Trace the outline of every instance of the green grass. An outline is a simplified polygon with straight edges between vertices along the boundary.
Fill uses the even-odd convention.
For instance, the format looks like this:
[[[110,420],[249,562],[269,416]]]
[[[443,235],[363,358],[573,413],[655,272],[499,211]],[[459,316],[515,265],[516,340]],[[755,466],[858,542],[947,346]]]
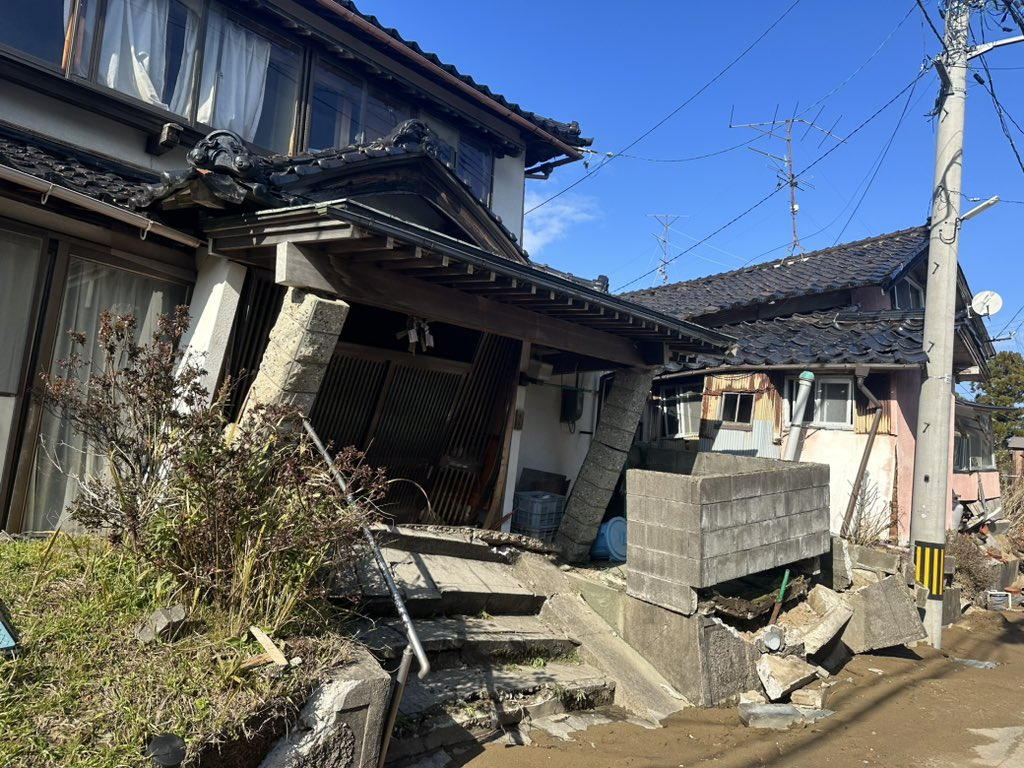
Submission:
[[[316,641],[298,635],[285,642],[285,654],[302,657],[303,663],[275,677],[268,666],[241,673],[237,664],[263,649],[250,637],[232,636],[221,630],[228,618],[202,606],[191,609],[185,630],[173,641],[143,645],[134,637],[135,629],[155,610],[179,602],[189,605],[189,596],[174,595],[174,581],[141,567],[123,551],[94,538],[61,535],[47,540],[0,542],[0,598],[6,603],[22,644],[15,657],[0,658],[0,766],[7,768],[106,768],[149,765],[141,753],[151,736],[170,731],[186,739],[190,766],[206,751],[205,764],[219,764],[210,750],[248,736],[269,722],[293,715],[326,668],[344,662],[351,646],[344,636],[319,624]]]

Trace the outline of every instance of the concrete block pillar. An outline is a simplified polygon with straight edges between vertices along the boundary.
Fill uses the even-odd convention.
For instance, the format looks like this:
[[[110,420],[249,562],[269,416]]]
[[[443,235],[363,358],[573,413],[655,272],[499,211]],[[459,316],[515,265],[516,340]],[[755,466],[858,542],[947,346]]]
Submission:
[[[322,380],[348,313],[349,306],[343,301],[322,298],[311,293],[294,288],[288,288],[280,313],[270,334],[268,346],[243,407],[243,419],[255,405],[289,404],[296,407],[307,416],[316,399]]]
[[[597,535],[603,517],[625,463],[639,422],[648,399],[655,373],[655,369],[626,369],[617,371],[585,460],[570,496],[555,542],[569,562],[581,562],[588,559],[590,549]]]

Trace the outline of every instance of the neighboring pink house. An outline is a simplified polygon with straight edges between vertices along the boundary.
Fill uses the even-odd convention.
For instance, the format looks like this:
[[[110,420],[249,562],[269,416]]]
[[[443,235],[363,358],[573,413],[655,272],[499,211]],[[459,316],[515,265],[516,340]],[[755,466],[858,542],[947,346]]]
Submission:
[[[926,356],[922,349],[928,228],[918,227],[720,274],[630,293],[628,299],[735,336],[739,343],[726,357],[703,355],[656,380],[641,438],[647,441],[670,441],[681,450],[716,451],[763,457],[782,457],[788,440],[799,373],[810,370],[815,376],[798,455],[801,460],[830,464],[831,529],[839,534],[846,518],[904,544],[908,540],[920,382]],[[954,399],[951,386],[950,401],[954,413],[950,488],[971,515],[989,515],[998,507],[1000,492],[995,463],[989,408]],[[970,291],[961,271],[959,283],[953,381],[976,381],[987,376],[987,359],[995,352],[981,319],[970,312]],[[871,446],[859,494],[851,501],[862,457]],[[881,407],[877,427],[872,397]],[[951,497],[950,525],[955,505]]]

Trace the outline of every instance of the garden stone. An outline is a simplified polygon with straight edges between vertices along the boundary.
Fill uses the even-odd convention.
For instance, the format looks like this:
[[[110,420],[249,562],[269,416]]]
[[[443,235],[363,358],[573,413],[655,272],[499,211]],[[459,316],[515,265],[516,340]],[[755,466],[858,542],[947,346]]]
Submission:
[[[159,638],[167,640],[173,638],[185,620],[186,614],[184,606],[177,604],[168,608],[155,611],[144,624],[137,629],[136,636],[139,641],[146,644],[154,642]]]

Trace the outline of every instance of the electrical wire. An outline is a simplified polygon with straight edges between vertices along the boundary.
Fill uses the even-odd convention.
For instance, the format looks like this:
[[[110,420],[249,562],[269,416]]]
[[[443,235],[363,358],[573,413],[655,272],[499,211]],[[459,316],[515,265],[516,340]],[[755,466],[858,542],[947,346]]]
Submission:
[[[659,268],[670,263],[685,255],[731,226],[758,208],[787,187],[780,186],[710,233],[665,262]],[[928,69],[922,68],[918,73],[915,78],[849,133],[847,139],[851,138],[880,115],[908,91],[915,87],[917,83],[923,76]],[[798,173],[794,175],[794,179],[798,179],[824,160],[843,144],[836,144],[824,152]],[[615,289],[616,293],[632,285],[657,272],[658,268],[654,268]],[[750,259],[743,266],[749,265],[754,259]]]
[[[945,51],[945,42],[943,37],[939,32],[923,4],[922,0],[915,0],[929,26]]]
[[[607,153],[603,156],[608,158],[615,157],[638,160],[655,163],[683,163],[697,161],[721,155],[747,146],[761,139],[761,135],[748,140],[720,150],[714,151],[699,155],[681,158],[654,158],[621,153]],[[599,152],[587,152],[598,156]]]
[[[720,79],[738,63],[766,37],[791,13],[801,0],[794,0],[783,13],[737,56],[695,92],[667,115],[624,147],[618,152],[606,158],[594,168],[566,187],[526,211],[525,216],[559,197],[593,176],[605,166],[643,140],[667,122],[707,90]]]
[[[1011,115],[1008,114],[996,95],[994,88],[994,82],[992,78],[991,72],[986,63],[983,55],[980,59],[987,76],[987,80],[982,83],[991,98],[1000,123],[1001,128],[1023,173],[1024,171],[1024,162],[1018,149],[1011,133],[1006,123],[1006,118],[1009,118],[1018,131],[1024,134],[1024,132]]]
[[[892,146],[912,102],[917,81],[915,80],[913,85],[894,128],[882,150],[868,181],[847,220],[833,242],[833,246],[838,243],[860,208],[881,168],[889,151]]]
[[[850,82],[866,67],[871,63],[900,29],[914,11],[914,5],[911,5],[907,12],[874,51],[853,73],[823,96],[806,108],[800,114],[805,115],[817,106],[825,102],[843,88]]]

